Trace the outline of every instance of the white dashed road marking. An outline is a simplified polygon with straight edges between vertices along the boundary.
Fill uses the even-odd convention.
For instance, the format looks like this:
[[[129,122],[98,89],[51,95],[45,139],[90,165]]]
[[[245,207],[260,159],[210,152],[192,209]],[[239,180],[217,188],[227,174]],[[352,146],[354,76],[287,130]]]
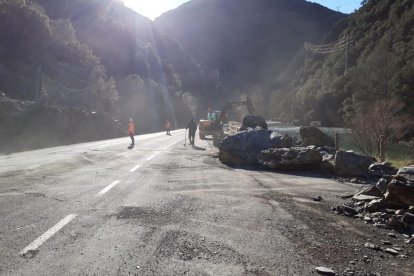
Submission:
[[[71,214],[68,215],[56,224],[35,240],[22,250],[19,253],[19,255],[24,255],[29,252],[35,250],[66,225],[72,220],[78,216],[78,214]],[[122,181],[118,180],[113,182],[100,191],[96,196],[100,196],[106,193]],[[148,161],[152,159],[173,145],[181,141],[179,140],[163,148],[163,149],[146,159]],[[130,170],[130,172],[134,172],[142,166],[138,165]]]
[[[173,145],[181,141],[183,140],[181,140],[179,141],[177,141],[165,147],[158,152],[146,159],[148,161],[152,159],[158,155],[163,151],[164,151]]]
[[[141,165],[138,165],[136,166],[129,171],[130,172],[135,172],[139,167],[140,169]]]
[[[120,183],[120,180],[116,180],[118,181],[115,181],[110,184],[99,192],[97,195],[98,196],[105,194],[107,192],[115,186]]]
[[[20,252],[19,255],[23,255],[31,251],[35,250],[46,241],[72,220],[78,215],[76,214],[70,214],[56,224],[42,235],[35,240]]]

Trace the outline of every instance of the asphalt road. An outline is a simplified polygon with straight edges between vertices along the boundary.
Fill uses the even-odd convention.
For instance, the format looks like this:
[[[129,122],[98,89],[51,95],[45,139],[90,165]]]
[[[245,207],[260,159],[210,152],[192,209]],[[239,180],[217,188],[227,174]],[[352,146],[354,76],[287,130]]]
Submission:
[[[347,275],[345,269],[353,270],[358,275],[413,275],[413,249],[398,238],[392,241],[406,256],[391,256],[365,248],[364,242],[386,239],[388,231],[375,228],[360,221],[345,218],[329,213],[330,207],[340,202],[337,195],[354,191],[358,185],[337,182],[311,172],[304,174],[284,174],[257,170],[253,168],[230,168],[220,163],[211,141],[196,141],[196,147],[184,146],[184,130],[176,130],[170,136],[160,133],[137,136],[135,149],[128,150],[129,137],[33,151],[0,156],[0,275],[315,275],[314,268],[318,266],[330,267],[340,275]],[[319,196],[324,199],[319,202],[311,200]]]

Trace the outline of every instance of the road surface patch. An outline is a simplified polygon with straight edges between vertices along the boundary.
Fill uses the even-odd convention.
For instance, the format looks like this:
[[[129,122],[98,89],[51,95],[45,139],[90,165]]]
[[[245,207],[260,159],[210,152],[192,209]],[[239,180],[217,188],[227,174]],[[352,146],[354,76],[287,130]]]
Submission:
[[[98,196],[100,196],[104,194],[114,187],[121,182],[119,181],[121,180],[116,180],[118,181],[115,181],[110,184],[100,191],[97,195]]]
[[[35,240],[21,251],[20,250],[19,255],[24,256],[29,253],[30,254],[32,253],[30,252],[35,252],[39,246],[40,246],[51,237],[66,225],[78,215],[76,214],[70,214],[64,218],[51,228]]]

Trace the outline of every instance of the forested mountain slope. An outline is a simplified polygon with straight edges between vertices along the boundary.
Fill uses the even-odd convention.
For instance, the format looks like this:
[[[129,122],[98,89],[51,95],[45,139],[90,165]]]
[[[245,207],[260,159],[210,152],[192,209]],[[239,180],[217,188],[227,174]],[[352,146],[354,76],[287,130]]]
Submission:
[[[30,129],[31,136],[60,136],[53,141],[78,141],[119,136],[129,117],[136,119],[138,132],[156,131],[162,129],[164,120],[169,119],[177,125],[183,125],[196,112],[197,102],[189,91],[201,86],[202,77],[197,66],[177,43],[158,33],[150,20],[136,13],[116,0],[67,1],[51,1],[45,0],[31,1],[0,1],[0,25],[2,29],[0,36],[0,90],[3,94],[2,101],[7,107],[2,106],[0,114],[0,128],[9,130],[1,132],[3,145],[15,142],[15,135],[22,134]],[[90,125],[79,124],[79,121],[90,122]],[[25,106],[29,108],[31,112],[25,112]],[[27,101],[22,104],[13,100]],[[56,112],[67,116],[57,116]],[[45,141],[37,145],[49,144]],[[107,129],[99,126],[101,122]]]
[[[278,115],[287,119],[299,119],[304,122],[317,120],[322,121],[324,125],[338,125],[352,121],[356,114],[373,113],[372,107],[385,102],[392,103],[388,110],[393,106],[395,110],[393,116],[414,118],[414,1],[406,0],[389,1],[385,0],[368,0],[362,8],[338,24],[325,43],[330,43],[342,37],[349,37],[348,53],[344,50],[323,55],[309,55],[307,62],[307,67],[292,85],[290,92],[277,107]],[[383,109],[380,113],[387,113]],[[348,66],[346,71],[346,61]]]

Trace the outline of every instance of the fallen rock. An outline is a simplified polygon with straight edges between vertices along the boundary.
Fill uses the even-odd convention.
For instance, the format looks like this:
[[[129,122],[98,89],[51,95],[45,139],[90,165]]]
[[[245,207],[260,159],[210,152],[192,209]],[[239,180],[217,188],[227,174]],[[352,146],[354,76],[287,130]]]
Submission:
[[[392,181],[393,177],[394,176],[383,176],[377,183],[375,186],[382,192],[380,193],[385,193],[387,189],[388,184]]]
[[[399,176],[400,176],[404,177],[407,181],[414,182],[414,165],[409,166],[405,167],[404,167],[399,170],[397,174]]]
[[[414,224],[414,214],[408,213],[408,212],[404,214],[402,218],[402,221],[405,223],[410,224]]]
[[[379,189],[375,186],[366,186],[368,187],[364,187],[357,191],[354,196],[363,195],[371,196],[379,198],[383,198],[384,196]]]
[[[228,164],[249,164],[249,165],[257,163],[257,158],[261,151],[271,148],[291,147],[291,142],[286,137],[269,130],[261,129],[249,129],[227,137],[219,144],[219,158],[221,162]]]
[[[316,149],[321,155],[324,161],[325,160],[334,160],[334,156],[336,152],[336,149],[331,147],[324,146],[322,147],[317,147]]]
[[[365,210],[369,212],[375,212],[385,207],[386,204],[384,199],[380,198],[381,199],[376,199],[372,200],[368,203],[365,206]]]
[[[335,171],[337,175],[344,176],[357,176],[366,175],[368,171],[370,165],[375,162],[374,158],[369,156],[357,154],[352,152],[338,151],[335,156]]]
[[[363,245],[367,248],[379,251],[380,250],[382,249],[378,246],[372,243],[365,243],[365,245]]]
[[[322,161],[322,158],[320,154],[317,150],[307,147],[294,147],[290,148],[279,148],[281,149],[274,148],[262,151],[258,158],[259,163],[265,167],[269,169],[284,170],[303,170],[317,168],[319,167]]]
[[[397,238],[397,235],[394,233],[389,233],[386,235],[393,238]]]
[[[253,128],[260,127],[267,130],[268,128],[268,126],[265,119],[263,117],[255,115],[248,115],[243,118],[242,126],[241,130],[245,130],[248,128]]]
[[[399,254],[398,251],[395,250],[391,248],[387,248],[383,251],[389,254],[394,255],[394,256]]]
[[[411,167],[406,167],[399,170],[397,174],[392,181],[388,184],[386,193],[385,194],[385,199],[389,202],[407,208],[412,205],[414,205],[414,166],[409,166]]]
[[[339,213],[337,214],[342,214],[346,216],[353,217],[357,215],[358,215],[358,211],[354,208],[351,207],[344,204],[342,204],[340,205],[332,208],[333,211]]]
[[[406,224],[396,217],[390,217],[386,223],[389,227],[390,227],[401,233],[406,232],[409,230],[409,225]]]
[[[315,198],[312,198],[313,201],[319,202],[323,200],[324,199],[320,196],[319,196]]]
[[[398,171],[398,169],[392,166],[390,163],[386,162],[383,162],[379,163],[375,163],[370,165],[368,169],[368,173],[370,176],[381,177],[389,175],[395,175]]]
[[[333,147],[335,146],[333,138],[326,134],[322,132],[319,128],[313,127],[301,127],[299,131],[300,133],[301,141],[302,139],[303,144],[307,146],[312,145],[319,147],[327,146],[329,147]]]
[[[404,215],[407,211],[403,209],[398,209],[400,210],[396,210],[395,213],[397,215]]]
[[[323,275],[336,275],[335,271],[334,271],[331,269],[324,267],[320,266],[322,267],[316,267],[315,270],[318,274]]]
[[[366,215],[363,219],[363,221],[367,223],[371,223],[373,220],[371,217],[367,216]]]
[[[353,198],[354,200],[359,201],[370,201],[380,199],[382,198],[380,197],[368,195],[358,194],[360,195],[354,195]]]

